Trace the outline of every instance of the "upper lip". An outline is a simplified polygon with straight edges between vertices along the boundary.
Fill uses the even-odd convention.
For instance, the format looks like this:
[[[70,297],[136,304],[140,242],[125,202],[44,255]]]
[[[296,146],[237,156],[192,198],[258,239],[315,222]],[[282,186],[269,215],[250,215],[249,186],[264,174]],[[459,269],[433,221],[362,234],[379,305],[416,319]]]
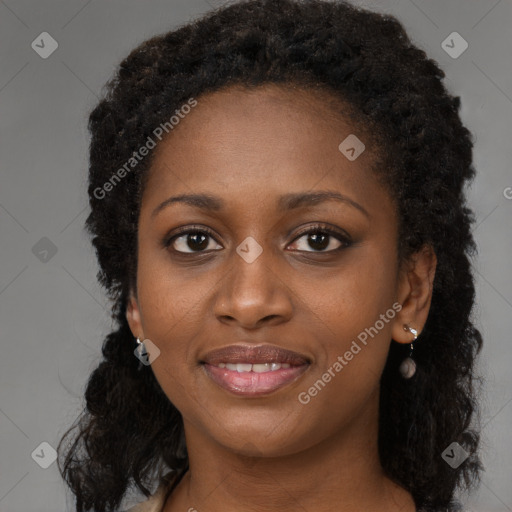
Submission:
[[[207,353],[201,362],[216,366],[220,363],[249,363],[253,364],[262,363],[287,363],[291,365],[299,365],[308,364],[310,361],[308,357],[299,353],[285,349],[279,346],[267,344],[255,345],[234,344],[213,350]]]

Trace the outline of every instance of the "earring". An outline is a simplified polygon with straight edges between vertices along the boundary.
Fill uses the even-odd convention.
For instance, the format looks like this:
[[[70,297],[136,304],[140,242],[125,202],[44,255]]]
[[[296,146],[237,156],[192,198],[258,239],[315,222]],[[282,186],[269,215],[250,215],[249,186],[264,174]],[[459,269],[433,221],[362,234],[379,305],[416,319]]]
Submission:
[[[413,342],[417,340],[418,334],[417,330],[407,325],[404,325],[404,330],[409,332],[413,334],[414,338],[410,345],[410,351],[408,356],[401,364],[399,370],[403,378],[408,379],[414,375],[416,371],[416,362],[412,359],[413,347]]]
[[[137,337],[136,340],[138,345],[135,350],[134,353],[139,360],[138,371],[140,371],[144,365],[143,363],[143,359],[146,358],[145,360],[146,360],[148,355],[146,347],[144,343]]]

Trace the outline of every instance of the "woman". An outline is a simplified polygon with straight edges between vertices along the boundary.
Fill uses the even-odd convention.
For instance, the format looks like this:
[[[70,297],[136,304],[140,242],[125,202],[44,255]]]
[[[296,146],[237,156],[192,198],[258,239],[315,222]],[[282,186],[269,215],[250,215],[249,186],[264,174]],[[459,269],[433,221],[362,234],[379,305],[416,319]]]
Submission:
[[[477,484],[482,467],[477,453],[479,433],[469,428],[476,409],[474,362],[483,340],[470,319],[475,294],[469,259],[474,247],[463,187],[474,177],[471,136],[459,118],[460,97],[451,96],[442,83],[443,71],[409,40],[401,24],[392,16],[374,13],[342,2],[277,0],[252,0],[223,7],[179,29],[145,41],[126,58],[88,121],[91,133],[89,189],[91,212],[86,222],[100,263],[99,279],[111,297],[117,328],[104,339],[103,360],[88,379],[86,405],[71,444],[60,441],[60,470],[76,497],[76,510],[116,511],[133,483],[148,498],[130,511],[304,510],[309,511],[439,511],[461,509],[454,493]]]

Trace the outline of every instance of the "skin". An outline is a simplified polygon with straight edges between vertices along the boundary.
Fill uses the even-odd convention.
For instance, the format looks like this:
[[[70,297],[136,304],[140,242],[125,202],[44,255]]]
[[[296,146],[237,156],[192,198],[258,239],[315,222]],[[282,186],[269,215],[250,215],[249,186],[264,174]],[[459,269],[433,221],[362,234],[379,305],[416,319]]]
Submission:
[[[364,153],[350,162],[337,147],[352,132],[364,136],[332,107],[333,98],[321,93],[268,85],[250,91],[233,87],[199,97],[198,104],[157,148],[142,199],[138,238],[137,294],[133,292],[126,313],[133,336],[150,340],[162,351],[150,366],[165,393],[183,415],[190,469],[165,503],[164,512],[194,509],[200,512],[233,511],[416,511],[411,494],[385,476],[377,454],[379,381],[391,342],[410,343],[414,336],[403,329],[405,323],[422,332],[430,305],[436,258],[428,246],[400,266],[397,254],[397,217],[393,200],[371,170],[374,153],[368,139]],[[306,372],[296,381],[264,397],[240,397],[223,390],[207,377],[199,361],[210,350],[239,342],[270,343],[304,354],[312,361]],[[396,301],[403,307],[307,405],[298,401],[298,393],[308,390],[366,328],[373,325]],[[277,199],[283,194],[330,190],[356,201],[367,213],[349,203],[331,200],[287,211],[277,210]],[[201,192],[220,197],[226,203],[218,211],[201,209],[178,201],[152,216],[152,212],[168,197]],[[346,231],[354,242],[347,247],[333,235],[324,249],[306,234],[298,234],[299,228],[314,227],[320,222]],[[188,247],[185,233],[166,249],[161,241],[182,226],[210,228],[214,237]],[[248,235],[254,238],[264,251],[253,263],[247,263],[235,250]]]

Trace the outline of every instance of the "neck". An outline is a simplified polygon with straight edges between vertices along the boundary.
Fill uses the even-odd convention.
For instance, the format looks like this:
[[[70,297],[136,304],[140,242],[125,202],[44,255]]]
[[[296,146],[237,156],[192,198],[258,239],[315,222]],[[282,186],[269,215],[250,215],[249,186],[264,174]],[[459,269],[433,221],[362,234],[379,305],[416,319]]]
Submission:
[[[384,475],[378,456],[378,423],[363,415],[358,420],[341,431],[306,449],[282,456],[256,457],[242,456],[214,442],[185,421],[189,458],[189,470],[166,503],[164,512],[187,510],[202,512],[278,511],[289,512],[300,510],[323,512],[393,511],[412,512],[416,510],[411,495]]]

